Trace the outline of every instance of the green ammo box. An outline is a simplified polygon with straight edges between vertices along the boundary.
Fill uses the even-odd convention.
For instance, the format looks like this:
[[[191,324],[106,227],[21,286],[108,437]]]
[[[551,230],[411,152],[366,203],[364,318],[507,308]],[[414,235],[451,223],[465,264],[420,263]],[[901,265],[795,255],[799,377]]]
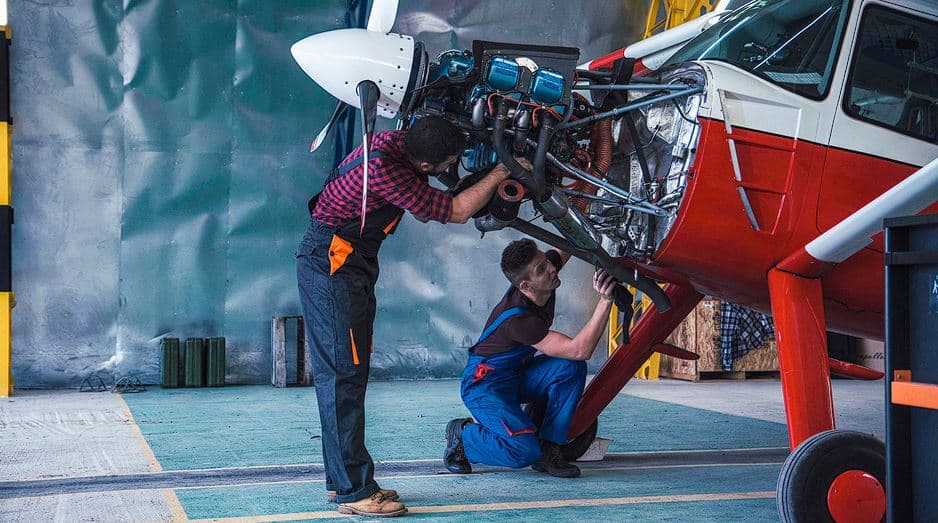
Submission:
[[[161,341],[162,358],[161,363],[162,377],[161,386],[165,388],[183,387],[184,366],[183,365],[183,355],[180,349],[180,342],[179,338],[164,337]]]
[[[224,337],[213,337],[208,340],[206,379],[206,385],[209,387],[217,387],[224,386],[225,382],[226,364],[225,365],[226,353],[226,341]]]
[[[187,338],[185,349],[185,387],[205,387],[205,363],[206,357],[205,342],[204,338]]]

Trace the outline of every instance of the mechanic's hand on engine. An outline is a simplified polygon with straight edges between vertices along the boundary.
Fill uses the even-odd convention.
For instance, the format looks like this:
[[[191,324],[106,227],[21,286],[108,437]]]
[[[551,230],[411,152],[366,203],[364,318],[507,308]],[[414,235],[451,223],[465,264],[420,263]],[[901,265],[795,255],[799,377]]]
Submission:
[[[515,159],[522,167],[528,171],[533,171],[533,166],[526,158],[522,157],[515,157]]]
[[[507,179],[511,174],[510,170],[503,163],[500,163],[491,171]],[[515,157],[515,159],[519,165],[523,168],[528,171],[532,171],[533,167],[531,163],[524,157]]]
[[[593,287],[603,298],[612,301],[614,290],[618,284],[618,281],[611,275],[602,269],[598,269],[594,275],[593,282]]]

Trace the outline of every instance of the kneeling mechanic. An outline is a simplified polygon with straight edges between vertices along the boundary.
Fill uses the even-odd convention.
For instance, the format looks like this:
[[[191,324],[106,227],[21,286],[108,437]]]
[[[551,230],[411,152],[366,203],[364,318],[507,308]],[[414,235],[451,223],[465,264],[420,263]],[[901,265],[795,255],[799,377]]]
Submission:
[[[579,477],[580,469],[564,459],[560,447],[568,442],[567,435],[577,405],[584,389],[587,369],[585,361],[591,357],[603,332],[613,301],[613,293],[619,282],[600,269],[593,278],[593,286],[600,298],[590,319],[574,338],[550,329],[554,318],[556,291],[561,282],[557,272],[571,256],[554,250],[543,253],[530,238],[510,243],[502,253],[501,269],[512,285],[504,297],[491,312],[479,341],[469,349],[469,358],[461,379],[461,396],[473,418],[453,419],[446,427],[447,445],[443,462],[452,473],[471,473],[471,463],[520,468],[528,466],[558,477]],[[524,403],[541,403],[546,411],[538,428],[520,407]]]

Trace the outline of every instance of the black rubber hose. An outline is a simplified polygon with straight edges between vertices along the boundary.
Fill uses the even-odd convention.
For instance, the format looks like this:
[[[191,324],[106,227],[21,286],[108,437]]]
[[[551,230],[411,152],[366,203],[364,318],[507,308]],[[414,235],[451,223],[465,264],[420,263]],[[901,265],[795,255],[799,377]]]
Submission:
[[[545,169],[549,143],[553,132],[553,123],[550,116],[545,115],[542,119],[539,132],[537,145],[533,163],[533,176],[537,183],[539,183],[543,190],[534,194],[536,201],[543,201],[543,193],[546,188],[546,180]]]
[[[546,183],[543,177],[539,180],[517,162],[506,147],[504,138],[508,120],[507,115],[508,107],[504,100],[500,100],[498,111],[493,128],[492,139],[492,143],[500,162],[508,168],[514,178],[521,182],[535,198],[539,198],[544,191]]]
[[[509,226],[527,235],[571,254],[595,266],[600,266],[615,277],[620,283],[630,285],[648,296],[660,312],[665,312],[671,308],[671,303],[667,295],[655,282],[648,278],[637,274],[626,266],[616,262],[603,251],[594,252],[576,247],[565,239],[528,222],[521,220],[515,220]]]

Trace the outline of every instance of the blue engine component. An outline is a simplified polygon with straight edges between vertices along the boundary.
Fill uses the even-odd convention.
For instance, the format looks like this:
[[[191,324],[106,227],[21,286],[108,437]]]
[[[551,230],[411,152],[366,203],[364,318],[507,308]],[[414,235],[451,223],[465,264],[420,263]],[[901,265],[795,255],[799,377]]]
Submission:
[[[563,75],[548,69],[539,69],[534,75],[530,90],[530,97],[536,102],[545,105],[553,104],[561,100],[564,93],[565,85],[565,80]]]
[[[441,78],[446,78],[450,80],[462,80],[472,71],[474,64],[471,54],[465,51],[451,50],[440,54],[436,62],[431,63],[427,81],[429,85]]]
[[[488,89],[483,85],[474,85],[470,91],[467,99],[469,107],[479,98],[484,98],[488,96],[492,91]]]
[[[476,142],[463,152],[462,159],[463,166],[468,172],[473,173],[485,170],[494,166],[498,163],[498,157],[494,148],[483,142]]]
[[[485,75],[485,83],[492,88],[498,91],[509,91],[513,90],[517,87],[521,72],[520,71],[521,66],[513,59],[498,56],[492,59],[489,64],[488,69]]]

